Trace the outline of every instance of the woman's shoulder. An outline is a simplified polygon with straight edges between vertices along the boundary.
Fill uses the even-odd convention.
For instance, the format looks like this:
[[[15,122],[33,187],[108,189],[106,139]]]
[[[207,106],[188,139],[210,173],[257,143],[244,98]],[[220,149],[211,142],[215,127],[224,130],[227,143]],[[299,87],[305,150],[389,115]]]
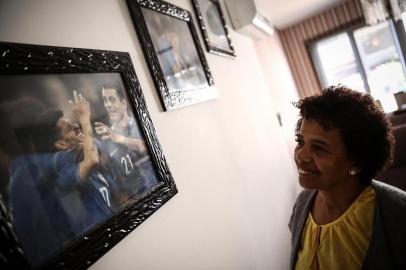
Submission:
[[[377,181],[373,180],[371,184],[374,189],[376,193],[376,197],[379,205],[381,208],[385,208],[385,210],[390,210],[392,212],[399,210],[399,214],[406,216],[406,192],[400,189],[390,185]]]
[[[299,233],[301,226],[305,221],[307,217],[307,214],[310,208],[311,204],[311,202],[316,192],[315,190],[303,189],[299,194],[294,205],[289,223],[289,228],[291,232],[295,234]]]
[[[374,234],[375,242],[374,247],[370,250],[374,250],[369,257],[370,261],[378,262],[379,261],[387,263],[390,259],[397,268],[395,269],[406,269],[405,256],[406,226],[406,192],[397,188],[378,181],[372,181],[371,185],[374,189],[376,194],[376,209],[378,213],[374,223]],[[382,257],[382,250],[387,250],[386,255]]]
[[[309,200],[312,199],[312,198],[316,192],[316,190],[304,189],[299,193],[296,200],[296,204],[304,202]]]
[[[304,189],[298,195],[293,208],[293,212],[292,215],[300,214],[304,211],[307,211],[311,204],[311,202],[316,192],[315,190]]]

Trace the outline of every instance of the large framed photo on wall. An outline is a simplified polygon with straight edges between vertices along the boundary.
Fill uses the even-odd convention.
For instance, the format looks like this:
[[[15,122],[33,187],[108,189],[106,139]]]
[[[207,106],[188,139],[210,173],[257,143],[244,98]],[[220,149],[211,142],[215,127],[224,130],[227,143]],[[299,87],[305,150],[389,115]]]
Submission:
[[[232,45],[225,19],[218,0],[192,0],[193,4],[198,20],[201,31],[204,38],[207,50],[211,53],[227,56],[236,56],[234,49]]]
[[[160,96],[164,110],[169,110],[216,98],[218,96],[209,67],[197,35],[190,12],[169,3],[159,0],[152,1],[144,0],[126,0],[141,44],[156,87]]]
[[[121,52],[8,43],[0,43],[0,123],[2,127],[0,138],[0,236],[1,242],[0,265],[17,269],[83,269],[88,267],[178,192],[169,170],[153,127],[138,80],[128,53]]]

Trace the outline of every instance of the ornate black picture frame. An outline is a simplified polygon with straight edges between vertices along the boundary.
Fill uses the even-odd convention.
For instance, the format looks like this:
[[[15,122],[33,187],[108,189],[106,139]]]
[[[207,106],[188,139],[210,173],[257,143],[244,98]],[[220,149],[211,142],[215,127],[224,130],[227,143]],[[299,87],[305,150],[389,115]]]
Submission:
[[[156,87],[158,91],[164,110],[170,110],[217,98],[218,94],[214,86],[213,78],[211,73],[197,34],[190,12],[186,10],[166,2],[159,0],[126,0],[146,59]]]
[[[136,75],[129,54],[122,52],[9,43],[0,43],[0,121],[2,128],[0,139],[0,242],[0,265],[5,269],[86,269],[145,220],[178,192],[159,143]],[[56,151],[43,151],[41,146],[56,147]],[[51,137],[47,130],[56,130],[57,137]],[[74,124],[75,116],[80,125]],[[123,131],[125,125],[129,134]],[[63,111],[63,115],[55,113]]]
[[[225,56],[229,56],[234,57],[236,56],[229,34],[228,28],[221,8],[218,0],[192,0],[194,9],[197,16],[199,25],[203,36],[205,41],[206,47],[208,52]]]

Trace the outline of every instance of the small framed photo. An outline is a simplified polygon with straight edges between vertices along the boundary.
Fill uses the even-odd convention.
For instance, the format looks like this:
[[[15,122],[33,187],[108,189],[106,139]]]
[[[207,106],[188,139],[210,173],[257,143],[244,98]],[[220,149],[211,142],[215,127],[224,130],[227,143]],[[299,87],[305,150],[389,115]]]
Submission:
[[[154,1],[136,0],[126,0],[141,44],[156,87],[160,96],[164,110],[170,110],[213,99],[218,96],[209,67],[199,41],[197,33],[194,26],[190,12],[169,3],[159,0]]]
[[[205,41],[206,47],[209,52],[226,56],[231,56],[236,57],[235,52],[230,40],[228,29],[218,0],[192,0],[193,4],[198,20],[199,25],[203,36]]]
[[[7,269],[83,269],[87,268],[176,194],[177,190],[158,141],[129,54],[120,52],[8,43],[0,43],[0,123],[2,127],[0,138],[0,230],[1,247],[0,265],[5,265]]]

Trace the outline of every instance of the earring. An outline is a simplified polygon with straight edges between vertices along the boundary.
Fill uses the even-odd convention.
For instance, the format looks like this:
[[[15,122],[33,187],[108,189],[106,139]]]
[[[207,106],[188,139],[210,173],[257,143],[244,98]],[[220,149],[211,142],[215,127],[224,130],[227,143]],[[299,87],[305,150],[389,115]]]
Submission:
[[[352,177],[353,176],[357,174],[357,173],[356,169],[352,168],[349,173]]]

